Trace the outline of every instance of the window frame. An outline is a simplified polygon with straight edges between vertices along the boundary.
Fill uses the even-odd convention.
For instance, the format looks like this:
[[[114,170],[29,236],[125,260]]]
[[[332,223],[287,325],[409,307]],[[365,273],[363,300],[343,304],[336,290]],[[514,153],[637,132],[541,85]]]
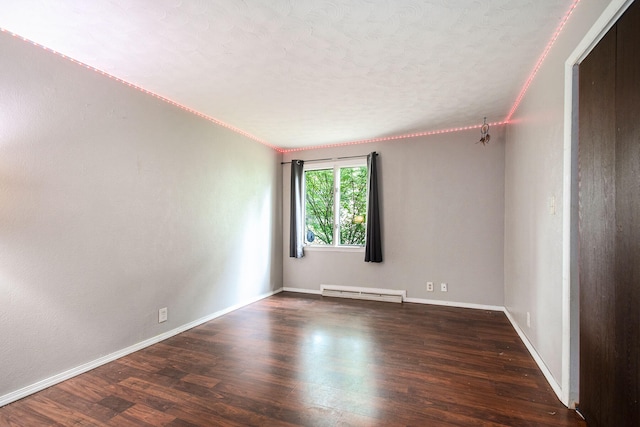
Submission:
[[[361,167],[368,168],[367,157],[349,159],[333,160],[309,163],[304,163],[303,174],[304,178],[303,187],[303,191],[305,203],[303,205],[303,215],[306,230],[306,201],[307,193],[306,182],[306,171],[333,169],[333,184],[334,188],[333,203],[333,242],[331,245],[325,244],[317,244],[311,243],[306,240],[306,231],[304,234],[304,246],[306,250],[353,252],[363,252],[365,248],[365,243],[361,245],[340,245],[340,199],[341,195],[340,190],[340,169],[344,168]],[[367,187],[366,204],[368,207],[368,189]],[[366,226],[365,228],[365,241],[366,243]]]

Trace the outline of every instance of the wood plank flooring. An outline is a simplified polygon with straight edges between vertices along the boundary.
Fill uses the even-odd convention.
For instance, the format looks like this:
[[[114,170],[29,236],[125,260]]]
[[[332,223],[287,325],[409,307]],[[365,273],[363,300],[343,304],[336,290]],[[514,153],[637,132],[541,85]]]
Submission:
[[[280,293],[4,407],[0,409],[0,425],[9,426],[401,426],[586,426],[573,411],[566,409],[557,399],[503,313],[446,307],[347,300],[292,293]]]

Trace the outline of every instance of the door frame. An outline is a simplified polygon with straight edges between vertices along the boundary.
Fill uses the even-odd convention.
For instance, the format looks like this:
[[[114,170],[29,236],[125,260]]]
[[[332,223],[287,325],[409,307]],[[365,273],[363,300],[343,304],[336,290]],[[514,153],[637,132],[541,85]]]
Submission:
[[[574,408],[579,401],[579,362],[580,358],[579,345],[579,281],[578,270],[579,266],[578,247],[578,152],[578,71],[579,65],[617,21],[634,0],[612,0],[565,62],[564,105],[563,204],[563,255],[562,304],[563,308],[562,333],[562,368],[561,401],[570,408]]]

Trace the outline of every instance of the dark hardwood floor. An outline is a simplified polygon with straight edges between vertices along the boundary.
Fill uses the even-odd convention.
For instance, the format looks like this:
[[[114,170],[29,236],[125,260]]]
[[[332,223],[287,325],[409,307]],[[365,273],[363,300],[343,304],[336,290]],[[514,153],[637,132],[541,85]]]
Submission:
[[[221,317],[196,328],[1,408],[0,426],[250,426],[479,426],[585,426],[578,416],[559,402],[503,313],[486,311],[414,304],[399,304],[338,299],[291,293],[282,293]]]

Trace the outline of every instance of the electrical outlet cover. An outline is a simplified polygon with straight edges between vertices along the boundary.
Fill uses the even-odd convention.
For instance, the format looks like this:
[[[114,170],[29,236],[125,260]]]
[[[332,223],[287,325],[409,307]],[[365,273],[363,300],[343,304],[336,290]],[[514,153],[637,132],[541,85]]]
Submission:
[[[168,318],[168,311],[167,307],[165,307],[160,309],[159,308],[158,317],[158,321],[159,323],[166,322]]]

